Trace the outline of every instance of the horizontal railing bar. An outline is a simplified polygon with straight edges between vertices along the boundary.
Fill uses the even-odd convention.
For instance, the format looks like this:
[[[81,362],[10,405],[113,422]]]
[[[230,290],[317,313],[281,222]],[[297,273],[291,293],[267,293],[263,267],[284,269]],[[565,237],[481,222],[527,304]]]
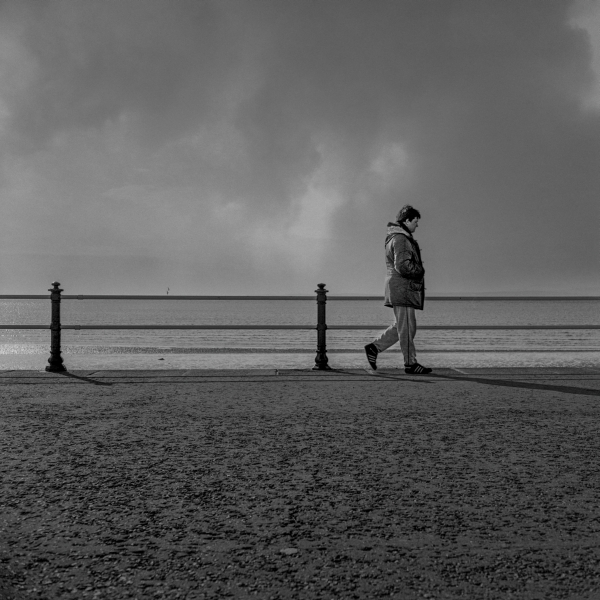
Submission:
[[[153,330],[244,330],[317,330],[317,325],[61,325],[61,329],[80,330]],[[418,330],[600,330],[600,325],[472,325],[421,325]],[[376,330],[385,329],[389,325],[326,325],[327,330]],[[51,329],[50,325],[0,325],[0,329]]]
[[[302,330],[316,330],[316,325],[62,325],[60,329],[72,329],[76,330],[89,329],[106,329],[110,330],[123,329],[135,329],[182,330],[279,330],[283,329]]]
[[[0,295],[0,299],[45,299],[47,300],[51,298],[51,294],[39,295],[19,295],[11,294],[9,295]]]
[[[600,325],[517,325],[513,326],[505,325],[458,325],[454,326],[448,325],[419,325],[417,330],[561,330],[600,329]],[[327,330],[369,330],[384,329],[390,326],[388,325],[328,325]]]
[[[51,325],[0,325],[0,329],[16,329],[20,330],[25,329],[43,329],[47,330],[51,329]]]
[[[154,329],[159,330],[212,330],[217,329],[240,330],[281,329],[316,330],[316,325],[67,325],[61,324],[61,329],[80,330],[150,330]],[[18,330],[23,329],[51,329],[51,325],[0,325],[0,329]]]
[[[65,295],[60,296],[62,300],[69,299],[87,300],[94,299],[119,300],[228,300],[253,300],[315,300],[316,295],[294,296],[222,296],[218,295],[204,296],[186,296],[164,295],[160,296],[142,295]]]
[[[217,295],[203,296],[131,295],[66,295],[60,297],[64,300],[92,300],[96,299],[117,300],[250,300],[315,300],[315,295],[291,296],[221,296]],[[425,301],[600,301],[600,296],[487,296],[428,296]],[[327,301],[383,301],[383,296],[328,296]],[[0,295],[0,299],[50,299],[50,294],[42,295],[23,295],[11,294],[9,295]]]
[[[600,296],[511,296],[432,296],[426,296],[425,302],[434,301],[600,301]],[[327,296],[328,301],[332,300],[361,301],[384,301],[384,296]]]

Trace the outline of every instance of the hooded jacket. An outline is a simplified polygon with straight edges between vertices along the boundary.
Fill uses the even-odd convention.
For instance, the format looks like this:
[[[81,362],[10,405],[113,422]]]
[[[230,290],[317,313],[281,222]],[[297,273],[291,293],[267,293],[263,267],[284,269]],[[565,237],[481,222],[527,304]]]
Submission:
[[[385,283],[385,306],[405,306],[423,310],[425,296],[424,277],[425,272],[421,258],[419,246],[408,230],[396,223],[389,223],[385,243],[385,249],[387,272]]]

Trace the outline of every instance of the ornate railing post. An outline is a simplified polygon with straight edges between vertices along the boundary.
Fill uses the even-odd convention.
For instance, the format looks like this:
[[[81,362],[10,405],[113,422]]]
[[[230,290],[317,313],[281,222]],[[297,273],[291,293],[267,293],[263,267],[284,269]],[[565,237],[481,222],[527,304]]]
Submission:
[[[52,282],[53,288],[49,289],[51,293],[51,303],[52,307],[51,320],[51,354],[48,360],[49,364],[45,370],[49,372],[63,372],[67,370],[63,364],[63,360],[61,356],[61,328],[60,311],[61,295],[60,282]]]
[[[326,284],[320,283],[316,292],[317,296],[316,299],[318,312],[317,331],[317,353],[313,370],[329,370],[332,368],[328,366],[328,360],[326,352],[326,332],[327,328],[326,321],[326,305],[327,299],[326,295],[328,290],[324,290]]]

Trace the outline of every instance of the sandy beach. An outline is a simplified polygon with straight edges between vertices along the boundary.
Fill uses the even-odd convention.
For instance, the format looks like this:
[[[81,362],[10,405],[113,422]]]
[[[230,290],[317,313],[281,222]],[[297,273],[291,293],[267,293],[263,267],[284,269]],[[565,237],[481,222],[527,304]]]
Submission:
[[[438,369],[433,376],[413,377],[389,368],[375,374],[359,369],[314,372],[309,370],[76,370],[63,375],[34,370],[0,371],[2,506],[0,513],[0,599],[251,598],[363,598],[590,599],[600,597],[600,367],[513,369]]]

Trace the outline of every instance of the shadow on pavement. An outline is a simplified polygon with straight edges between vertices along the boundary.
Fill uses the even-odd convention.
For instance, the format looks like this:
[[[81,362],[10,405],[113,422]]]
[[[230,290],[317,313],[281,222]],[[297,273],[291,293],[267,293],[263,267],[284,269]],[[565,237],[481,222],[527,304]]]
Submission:
[[[420,378],[416,376],[407,376],[399,375],[377,371],[368,371],[366,368],[364,373],[356,373],[340,369],[332,369],[328,372],[333,373],[340,374],[357,378],[367,379],[372,378],[396,381],[400,381],[424,384],[431,384],[432,382]]]
[[[485,385],[544,391],[552,391],[564,393],[600,397],[600,390],[596,389],[585,388],[569,386],[564,386],[516,381],[510,381],[499,379],[492,379],[480,377],[467,376],[441,375],[433,373],[427,376],[439,379],[445,379],[458,381],[473,382]]]
[[[87,377],[76,375],[67,371],[58,374],[58,375],[75,379],[96,385],[103,386],[112,386],[112,383],[104,382],[93,379]]]

